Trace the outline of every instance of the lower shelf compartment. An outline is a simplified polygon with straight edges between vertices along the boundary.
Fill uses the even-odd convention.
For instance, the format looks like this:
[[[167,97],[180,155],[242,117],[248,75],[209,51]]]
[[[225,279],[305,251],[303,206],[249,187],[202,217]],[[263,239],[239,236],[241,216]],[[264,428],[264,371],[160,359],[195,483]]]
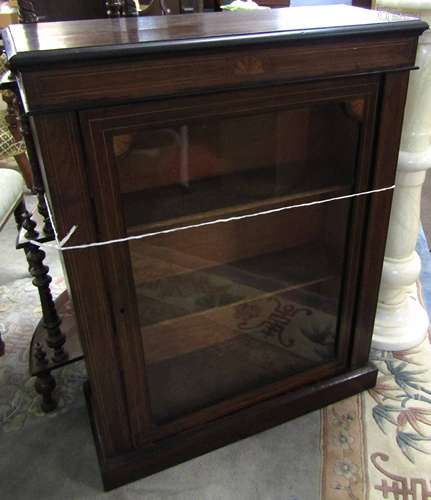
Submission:
[[[329,299],[324,300],[318,292],[319,283],[304,289],[278,292],[255,300],[209,311],[148,327],[142,329],[147,375],[154,419],[160,424],[229,399],[288,377],[317,367],[335,360],[337,320],[333,302]],[[331,288],[331,280],[325,280],[324,285]]]
[[[145,327],[154,324],[167,324],[182,317],[205,313],[213,309],[227,307],[233,304],[246,303],[264,295],[269,296],[284,290],[289,290],[326,280],[337,273],[337,266],[329,254],[319,244],[309,244],[226,263],[215,264],[205,263],[200,259],[188,256],[191,269],[171,269],[171,273],[159,276],[154,279],[148,279],[148,262],[133,258],[133,268],[141,325]],[[159,254],[159,263],[163,257],[165,270],[174,259],[179,260],[178,252],[165,253],[162,258]]]
[[[185,261],[183,255],[187,255],[189,268],[172,268],[170,273],[165,272],[152,279],[147,273],[148,265],[143,257],[132,260],[152,415],[158,424],[163,424],[273,383],[320,366],[335,359],[341,260],[337,260],[332,249],[312,240],[301,245],[226,262],[208,264],[188,253],[166,249],[158,254],[159,260],[167,264],[160,267],[167,270],[171,262]],[[139,244],[134,246],[134,255],[138,255]]]

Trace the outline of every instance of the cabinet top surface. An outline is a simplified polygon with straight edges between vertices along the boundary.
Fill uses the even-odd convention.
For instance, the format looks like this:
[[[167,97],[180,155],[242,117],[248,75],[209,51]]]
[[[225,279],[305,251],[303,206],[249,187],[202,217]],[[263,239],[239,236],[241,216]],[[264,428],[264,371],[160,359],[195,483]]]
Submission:
[[[427,28],[427,24],[415,18],[343,5],[325,5],[327,6],[299,7],[245,12],[228,12],[164,16],[123,18],[13,25],[9,26],[3,33],[7,55],[12,66],[18,67],[48,62],[100,59],[120,55],[134,55],[157,52],[249,44],[374,33],[412,30],[420,33]]]

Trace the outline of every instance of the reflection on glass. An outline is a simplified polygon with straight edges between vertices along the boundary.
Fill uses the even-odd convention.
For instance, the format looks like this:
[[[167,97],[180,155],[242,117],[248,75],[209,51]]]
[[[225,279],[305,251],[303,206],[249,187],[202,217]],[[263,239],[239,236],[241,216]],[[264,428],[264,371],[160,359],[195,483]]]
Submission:
[[[137,9],[137,10],[139,13],[140,14],[145,14],[157,0],[137,0],[139,1],[135,1]]]
[[[129,243],[139,312],[152,411],[157,422],[162,423],[282,379],[335,360],[342,270],[350,201],[345,200],[161,235]],[[158,128],[144,128],[114,135],[113,144],[127,229],[130,234],[262,211],[270,208],[347,194],[352,190],[364,103],[357,101],[319,105],[306,108],[192,121]],[[326,123],[334,123],[334,129],[328,130]]]

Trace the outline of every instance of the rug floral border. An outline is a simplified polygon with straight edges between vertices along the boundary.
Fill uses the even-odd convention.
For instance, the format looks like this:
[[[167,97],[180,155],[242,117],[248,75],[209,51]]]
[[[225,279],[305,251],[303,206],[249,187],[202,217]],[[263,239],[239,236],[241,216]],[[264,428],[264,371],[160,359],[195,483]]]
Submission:
[[[374,500],[378,499],[431,500],[431,473],[423,475],[419,466],[415,478],[398,470],[396,457],[382,450],[367,455],[367,418],[376,424],[378,431],[388,439],[388,448],[399,450],[399,456],[414,465],[421,463],[421,457],[431,457],[431,389],[429,364],[421,358],[422,351],[431,347],[431,329],[427,338],[422,345],[407,351],[395,352],[371,350],[370,359],[379,370],[377,385],[367,392],[336,403],[321,410],[321,500]],[[371,485],[370,475],[371,471],[379,473],[379,481]],[[424,304],[420,283],[418,289],[418,299]],[[365,416],[367,406],[370,414]],[[366,406],[364,398],[368,398]]]

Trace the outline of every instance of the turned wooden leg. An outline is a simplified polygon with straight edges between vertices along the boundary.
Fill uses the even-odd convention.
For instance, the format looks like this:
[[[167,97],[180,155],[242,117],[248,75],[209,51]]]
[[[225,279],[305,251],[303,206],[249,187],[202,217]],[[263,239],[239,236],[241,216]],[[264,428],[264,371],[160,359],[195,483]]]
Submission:
[[[46,205],[44,194],[45,194],[43,184],[40,168],[34,143],[30,130],[28,118],[25,114],[21,114],[19,121],[21,138],[22,136],[25,141],[27,152],[26,159],[29,173],[32,177],[32,192],[37,195],[38,203],[37,207],[44,220],[43,232],[45,236],[53,238],[54,234]]]
[[[37,287],[39,294],[42,309],[42,313],[44,326],[47,332],[47,338],[46,342],[49,348],[53,350],[52,360],[57,363],[66,360],[68,356],[63,347],[65,341],[65,337],[60,328],[61,320],[57,313],[56,307],[51,295],[50,286],[52,279],[48,273],[50,268],[42,263],[46,255],[44,251],[37,246],[30,243],[26,247],[26,255],[29,266],[30,272],[33,277],[33,284]]]
[[[46,358],[47,354],[40,343],[36,343],[36,347],[35,356],[38,369],[41,370],[36,376],[35,384],[34,386],[37,393],[41,395],[41,408],[46,413],[50,412],[56,409],[57,403],[53,396],[53,392],[56,386],[55,380],[51,373],[51,371],[47,369],[48,363]]]
[[[22,213],[22,226],[25,230],[26,228],[25,238],[28,239],[34,239],[38,238],[39,234],[35,229],[37,224],[36,223],[32,218],[30,213],[26,210]]]
[[[38,232],[35,230],[36,224],[31,218],[31,214],[27,210],[23,198],[16,207],[14,211],[14,216],[18,232],[20,231],[22,227],[27,230],[25,234],[26,238],[33,239],[38,237]],[[23,250],[27,259],[27,245],[23,246]],[[30,266],[29,271],[30,273]]]
[[[43,231],[46,236],[50,238],[54,238],[54,233],[46,204],[43,187],[37,186],[36,185],[34,189],[37,195],[38,201],[37,207],[38,211],[42,216],[44,221]]]
[[[15,208],[14,212],[14,216],[16,224],[18,231],[20,230],[24,222],[30,215],[26,208],[25,204],[23,199],[22,199]]]
[[[18,228],[19,228],[18,224],[21,220],[21,226],[26,230],[25,235],[25,239],[36,239],[39,235],[38,231],[36,231],[36,224],[31,217],[31,214],[25,208],[18,216],[15,212],[15,220],[17,224]],[[29,264],[28,271],[31,272],[30,265],[28,258],[29,245],[24,245],[23,248],[28,264]]]
[[[35,385],[35,389],[37,393],[41,395],[41,408],[45,413],[49,413],[57,408],[57,401],[53,397],[53,392],[56,386],[55,378],[50,374],[52,373],[48,371],[40,374],[36,376]]]

